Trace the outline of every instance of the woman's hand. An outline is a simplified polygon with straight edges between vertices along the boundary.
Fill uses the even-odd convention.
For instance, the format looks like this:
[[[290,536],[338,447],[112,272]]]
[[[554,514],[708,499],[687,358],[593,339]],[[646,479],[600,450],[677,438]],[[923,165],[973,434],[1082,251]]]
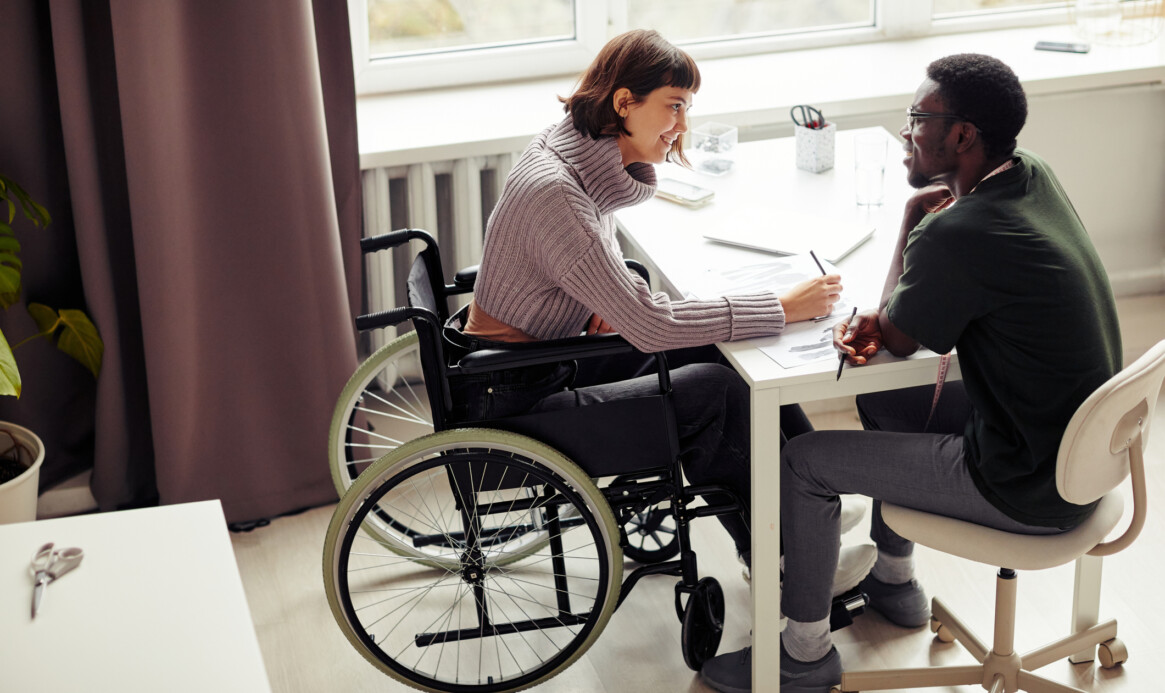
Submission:
[[[880,350],[882,345],[882,336],[879,324],[879,315],[877,310],[868,310],[857,314],[851,321],[845,321],[835,324],[833,330],[833,343],[835,348],[852,365],[862,365]]]
[[[613,333],[617,331],[609,324],[605,321],[597,314],[592,314],[587,327],[586,332],[588,335],[600,333]]]
[[[842,288],[838,273],[814,278],[796,285],[787,293],[779,297],[784,309],[786,323],[801,321],[817,317],[829,315],[834,304],[838,302]]]

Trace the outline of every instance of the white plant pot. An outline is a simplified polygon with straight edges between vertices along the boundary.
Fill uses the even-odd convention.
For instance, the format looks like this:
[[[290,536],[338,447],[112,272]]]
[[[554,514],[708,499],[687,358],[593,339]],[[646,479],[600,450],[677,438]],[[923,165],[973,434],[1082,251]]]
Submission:
[[[0,484],[0,524],[35,521],[37,509],[39,475],[45,454],[43,442],[31,431],[23,427],[5,422],[0,422],[0,450],[9,444],[7,432],[19,443],[32,450],[32,459],[21,459],[26,463],[32,462],[25,471],[14,479],[6,483]]]

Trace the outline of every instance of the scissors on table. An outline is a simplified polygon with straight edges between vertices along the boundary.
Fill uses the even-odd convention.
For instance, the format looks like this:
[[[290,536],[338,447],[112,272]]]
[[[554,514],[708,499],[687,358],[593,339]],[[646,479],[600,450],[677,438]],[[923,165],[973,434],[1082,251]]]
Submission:
[[[32,559],[30,568],[34,581],[31,615],[35,620],[45,587],[50,583],[63,576],[77,566],[83,558],[83,552],[81,548],[72,547],[55,551],[53,542],[49,542],[40,547]]]
[[[805,127],[812,129],[819,129],[825,127],[825,121],[821,111],[812,106],[806,105],[795,105],[790,110],[790,115],[792,120],[796,126]]]

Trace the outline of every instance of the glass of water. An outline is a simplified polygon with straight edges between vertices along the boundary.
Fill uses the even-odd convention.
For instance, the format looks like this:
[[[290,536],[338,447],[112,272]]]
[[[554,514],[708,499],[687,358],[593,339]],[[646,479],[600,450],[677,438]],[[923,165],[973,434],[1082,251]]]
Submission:
[[[884,176],[888,145],[887,138],[881,132],[855,134],[855,175],[856,201],[858,205],[882,205],[884,197]]]

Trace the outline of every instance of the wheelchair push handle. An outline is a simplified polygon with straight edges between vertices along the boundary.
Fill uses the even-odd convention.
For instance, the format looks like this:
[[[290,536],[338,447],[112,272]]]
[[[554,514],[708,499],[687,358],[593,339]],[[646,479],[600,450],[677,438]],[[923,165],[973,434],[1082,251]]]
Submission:
[[[357,330],[361,332],[378,328],[395,325],[415,317],[424,316],[428,311],[406,306],[364,315],[357,317],[355,322]]]
[[[430,247],[435,246],[436,242],[430,234],[420,229],[401,229],[392,232],[361,239],[360,243],[362,252],[366,254],[398,246],[415,239],[423,240]]]

